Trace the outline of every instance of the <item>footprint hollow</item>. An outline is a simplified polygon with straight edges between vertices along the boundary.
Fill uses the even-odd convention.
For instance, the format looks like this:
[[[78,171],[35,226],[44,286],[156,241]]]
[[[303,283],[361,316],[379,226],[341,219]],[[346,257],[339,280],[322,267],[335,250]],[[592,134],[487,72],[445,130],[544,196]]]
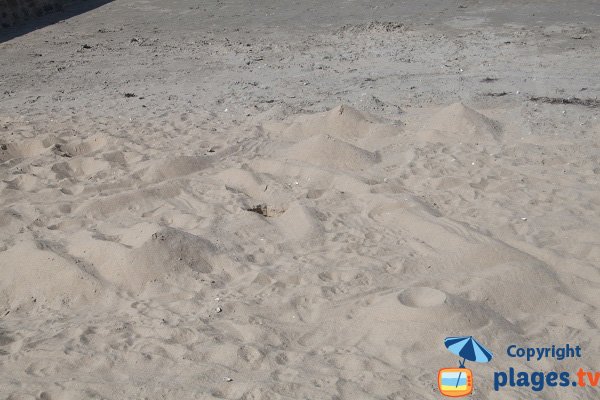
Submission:
[[[427,287],[414,287],[403,290],[398,296],[398,299],[403,305],[414,308],[425,308],[438,306],[444,304],[447,298],[445,293],[439,290]]]

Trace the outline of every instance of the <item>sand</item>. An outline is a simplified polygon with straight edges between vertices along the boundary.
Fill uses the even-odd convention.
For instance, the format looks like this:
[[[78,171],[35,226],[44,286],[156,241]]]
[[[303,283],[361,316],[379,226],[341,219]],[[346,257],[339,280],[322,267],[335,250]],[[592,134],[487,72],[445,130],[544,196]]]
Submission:
[[[16,399],[440,399],[436,375],[440,368],[458,366],[458,359],[442,346],[446,336],[473,335],[496,355],[489,364],[470,364],[476,381],[473,399],[593,399],[598,388],[493,389],[492,373],[509,368],[550,371],[600,370],[600,269],[600,166],[600,110],[592,104],[555,104],[529,100],[533,96],[593,98],[600,93],[598,37],[585,1],[569,8],[526,1],[523,16],[494,3],[369,6],[368,2],[248,4],[238,2],[116,1],[64,21],[0,43],[0,363],[0,398]],[[581,344],[584,357],[576,360],[528,362],[506,357],[507,345],[541,346]]]

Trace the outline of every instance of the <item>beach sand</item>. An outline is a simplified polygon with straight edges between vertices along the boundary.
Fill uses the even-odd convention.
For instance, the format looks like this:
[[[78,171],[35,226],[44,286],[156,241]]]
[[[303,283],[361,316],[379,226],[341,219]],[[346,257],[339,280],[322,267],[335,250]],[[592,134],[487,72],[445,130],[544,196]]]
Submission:
[[[569,2],[569,6],[536,1],[518,2],[435,1],[423,4],[352,2],[118,1],[0,43],[0,393],[1,399],[441,399],[436,378],[439,368],[458,366],[458,358],[444,348],[444,337],[473,335],[496,355],[488,364],[467,363],[474,373],[476,399],[593,399],[598,388],[548,388],[538,393],[526,387],[493,388],[492,373],[513,368],[526,371],[600,370],[600,269],[600,109],[599,22],[592,2]],[[582,346],[581,359],[527,361],[506,356],[506,346],[558,346],[568,343]]]

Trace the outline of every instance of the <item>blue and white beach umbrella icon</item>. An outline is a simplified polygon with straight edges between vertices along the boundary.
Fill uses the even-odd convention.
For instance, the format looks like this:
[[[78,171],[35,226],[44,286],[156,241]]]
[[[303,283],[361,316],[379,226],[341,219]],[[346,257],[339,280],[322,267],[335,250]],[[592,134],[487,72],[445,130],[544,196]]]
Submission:
[[[478,342],[471,336],[464,336],[460,337],[449,337],[444,340],[445,345],[449,351],[461,357],[460,368],[464,368],[465,360],[482,363],[486,363],[490,361],[493,356],[491,352]],[[460,379],[461,375],[460,372],[457,381],[457,386]]]
[[[464,364],[466,360],[482,363],[486,363],[490,361],[493,356],[491,352],[478,342],[471,336],[465,336],[461,337],[449,337],[444,340],[445,345],[449,351],[463,358],[460,364],[460,368],[464,368]]]

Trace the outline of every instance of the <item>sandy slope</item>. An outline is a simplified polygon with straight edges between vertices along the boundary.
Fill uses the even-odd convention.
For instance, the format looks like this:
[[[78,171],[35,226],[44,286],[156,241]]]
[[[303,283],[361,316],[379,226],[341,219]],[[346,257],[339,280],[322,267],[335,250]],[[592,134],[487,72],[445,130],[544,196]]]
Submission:
[[[468,4],[430,26],[416,23],[434,19],[432,10],[410,9],[415,18],[402,25],[376,22],[363,3],[352,5],[342,18],[291,32],[275,24],[299,6],[249,9],[257,16],[264,10],[266,26],[239,31],[235,23],[241,4],[210,3],[201,11],[192,2],[118,2],[0,45],[2,80],[8,88],[0,105],[0,394],[12,399],[440,399],[436,385],[437,369],[458,364],[442,345],[445,336],[474,335],[499,355],[492,364],[474,366],[477,399],[531,399],[531,389],[492,391],[492,372],[512,368],[573,371],[580,367],[599,370],[600,279],[598,162],[600,125],[598,108],[530,102],[528,95],[593,97],[599,93],[597,33],[567,14],[543,27],[509,24],[499,12]],[[582,360],[530,364],[501,356],[508,343],[549,345],[569,342],[585,347]],[[548,390],[535,395],[541,399],[589,399],[598,393],[594,389]],[[579,75],[568,69],[573,57],[579,59]],[[28,65],[26,60],[39,52],[43,61]],[[209,27],[193,25],[198,12]]]

